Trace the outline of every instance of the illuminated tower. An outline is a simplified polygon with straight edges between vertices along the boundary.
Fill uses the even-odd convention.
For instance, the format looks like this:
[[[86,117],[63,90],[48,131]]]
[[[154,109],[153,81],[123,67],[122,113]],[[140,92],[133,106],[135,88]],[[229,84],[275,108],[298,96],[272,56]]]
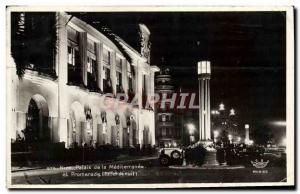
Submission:
[[[249,144],[250,139],[249,134],[249,128],[250,128],[249,124],[245,124],[245,144]]]
[[[202,141],[211,140],[211,128],[210,107],[210,83],[211,69],[211,65],[210,61],[201,61],[199,62],[198,63],[198,70],[199,90],[199,131],[200,139],[198,140]]]
[[[158,107],[156,109],[156,134],[155,132],[157,144],[160,146],[167,147],[173,145],[178,145],[180,139],[180,135],[178,130],[176,130],[175,125],[175,115],[173,111],[169,106],[170,106],[170,102],[165,102],[165,106],[163,107],[160,106],[162,102],[162,101],[157,102]],[[168,99],[171,99],[171,97],[174,92],[174,88],[171,74],[169,68],[163,67],[161,67],[161,69],[158,75],[156,75],[155,82],[155,93],[160,95],[161,99],[163,95],[166,95]]]

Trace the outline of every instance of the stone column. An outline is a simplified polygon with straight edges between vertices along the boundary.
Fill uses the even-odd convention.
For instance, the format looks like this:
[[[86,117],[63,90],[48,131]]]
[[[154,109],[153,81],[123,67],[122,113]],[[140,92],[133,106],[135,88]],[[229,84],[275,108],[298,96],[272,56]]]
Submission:
[[[116,95],[116,80],[117,82],[116,75],[116,52],[112,51],[111,50],[110,59],[111,63],[110,66],[111,64],[110,69],[110,74],[112,86],[113,94]]]
[[[84,85],[87,86],[87,33],[85,32],[79,32],[79,45],[80,59],[82,75],[82,80]]]
[[[73,126],[72,121],[71,119],[67,119],[67,129],[68,131],[67,144],[66,146],[69,147],[71,146],[73,142],[72,141],[72,137],[73,129],[72,124]]]
[[[98,74],[97,77],[97,85],[101,90],[102,92],[103,90],[103,43],[96,43],[96,58]]]
[[[124,59],[122,59],[122,86],[126,95],[128,95],[128,78],[129,80],[127,72],[128,71],[127,66],[127,61]]]
[[[131,124],[129,128],[129,138],[128,136],[129,140],[129,147],[132,147],[133,145],[133,125],[132,127],[133,123],[132,121]]]
[[[52,129],[58,134],[58,141],[61,142],[67,142],[67,136],[68,138],[67,129],[67,118],[69,117],[68,113],[69,111],[67,106],[66,108],[66,94],[67,96],[66,89],[66,85],[68,78],[68,61],[67,63],[68,51],[67,49],[68,41],[66,25],[68,19],[67,15],[63,12],[59,12],[58,15],[58,43],[57,48],[58,46],[57,59],[57,66],[58,72],[57,70],[58,78],[58,87],[57,96],[58,102],[57,106],[58,110],[57,115],[50,115],[53,116],[57,116],[58,118],[58,126],[55,126],[57,127]],[[67,147],[66,143],[65,146]]]

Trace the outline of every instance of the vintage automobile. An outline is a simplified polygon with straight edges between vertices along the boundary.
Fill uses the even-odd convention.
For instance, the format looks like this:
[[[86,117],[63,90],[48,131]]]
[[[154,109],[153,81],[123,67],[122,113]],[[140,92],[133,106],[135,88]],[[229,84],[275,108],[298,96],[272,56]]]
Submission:
[[[183,161],[184,155],[184,150],[181,148],[177,147],[173,147],[171,148],[163,148],[159,149],[158,153],[159,155],[159,159],[160,165],[164,166],[175,165],[181,165]]]

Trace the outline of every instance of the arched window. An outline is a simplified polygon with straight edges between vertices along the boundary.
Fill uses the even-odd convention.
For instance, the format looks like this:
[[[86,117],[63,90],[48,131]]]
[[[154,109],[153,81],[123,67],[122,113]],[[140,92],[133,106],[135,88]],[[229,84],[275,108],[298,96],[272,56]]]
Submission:
[[[39,140],[40,125],[39,127],[40,120],[39,111],[40,111],[36,103],[33,99],[31,99],[29,104],[27,116],[26,123],[26,127],[24,131],[25,140],[28,142],[34,142]]]

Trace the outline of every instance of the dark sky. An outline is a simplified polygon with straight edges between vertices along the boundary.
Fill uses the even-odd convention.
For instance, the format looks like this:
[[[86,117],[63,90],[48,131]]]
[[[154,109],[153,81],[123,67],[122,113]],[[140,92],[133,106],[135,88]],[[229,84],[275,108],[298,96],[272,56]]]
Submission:
[[[92,22],[97,21],[105,25],[127,42],[134,47],[138,48],[138,23],[145,23],[151,32],[152,49],[151,54],[151,64],[161,66],[161,58],[163,57],[166,65],[170,67],[177,86],[196,93],[198,86],[196,68],[198,60],[210,60],[212,64],[211,95],[211,106],[216,107],[222,100],[227,108],[234,107],[244,122],[254,123],[258,126],[272,120],[285,120],[285,59],[286,55],[285,40],[285,12],[180,12],[144,13],[138,12],[132,13],[120,12],[118,13],[90,13],[80,16]]]

